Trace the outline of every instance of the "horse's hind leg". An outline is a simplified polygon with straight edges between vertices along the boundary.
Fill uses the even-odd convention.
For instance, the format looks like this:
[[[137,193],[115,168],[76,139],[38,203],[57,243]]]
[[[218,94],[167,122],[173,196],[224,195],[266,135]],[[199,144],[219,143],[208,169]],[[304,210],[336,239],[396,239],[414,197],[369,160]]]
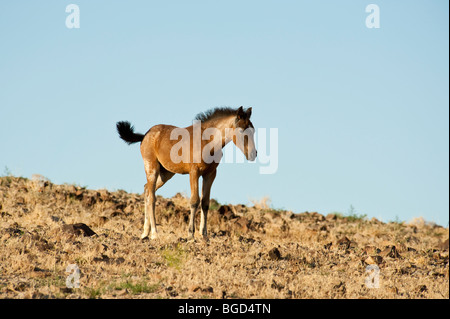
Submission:
[[[149,212],[147,208],[148,206],[148,191],[147,184],[145,184],[144,189],[144,205],[145,215],[144,224],[144,228],[143,232],[141,236],[141,239],[144,239],[148,237],[150,230],[149,216]]]
[[[157,234],[155,214],[155,205],[156,199],[155,194],[157,178],[159,174],[159,163],[156,161],[145,161],[145,168],[147,179],[147,183],[145,186],[144,197],[145,195],[145,215],[144,230],[141,236],[141,239],[146,239],[148,236],[151,229],[151,239],[157,238]]]
[[[141,240],[147,238],[151,229],[151,238],[154,239],[157,237],[157,233],[155,215],[155,205],[156,199],[155,194],[156,190],[163,186],[168,180],[174,176],[174,173],[168,171],[161,166],[157,161],[155,165],[151,165],[149,162],[146,162],[146,167],[147,183],[144,188],[145,208],[145,213],[144,230],[141,236]]]

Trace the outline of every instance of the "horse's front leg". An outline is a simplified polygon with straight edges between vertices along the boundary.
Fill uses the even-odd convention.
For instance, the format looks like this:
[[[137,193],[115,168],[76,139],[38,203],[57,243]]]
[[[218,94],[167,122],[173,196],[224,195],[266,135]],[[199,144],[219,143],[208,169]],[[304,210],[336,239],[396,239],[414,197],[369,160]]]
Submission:
[[[207,237],[207,214],[209,209],[210,199],[210,190],[216,175],[216,169],[214,169],[214,170],[203,176],[202,194],[201,205],[201,214],[200,231],[203,236],[204,239],[208,238]]]
[[[199,192],[198,187],[199,175],[197,171],[194,170],[190,172],[190,184],[191,190],[190,207],[190,211],[189,226],[188,230],[189,234],[188,235],[189,239],[193,239],[194,238],[195,226],[195,215],[200,203]]]

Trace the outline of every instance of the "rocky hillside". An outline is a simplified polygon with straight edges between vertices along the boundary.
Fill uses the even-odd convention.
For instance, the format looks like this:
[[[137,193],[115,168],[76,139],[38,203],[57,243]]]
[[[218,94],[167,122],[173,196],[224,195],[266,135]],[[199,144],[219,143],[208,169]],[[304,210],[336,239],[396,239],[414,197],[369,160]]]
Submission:
[[[188,199],[179,194],[171,198],[158,197],[157,214],[160,236],[157,240],[139,240],[143,224],[143,198],[141,194],[131,194],[124,191],[91,190],[73,185],[56,185],[41,176],[36,175],[29,179],[8,176],[0,178],[0,298],[449,298],[448,229],[418,220],[409,224],[392,222],[388,223],[351,216],[325,215],[315,212],[296,213],[268,208],[265,204],[249,207],[242,205],[222,205],[212,199],[208,218],[209,240],[205,241],[199,237],[190,241],[186,240],[189,211]]]

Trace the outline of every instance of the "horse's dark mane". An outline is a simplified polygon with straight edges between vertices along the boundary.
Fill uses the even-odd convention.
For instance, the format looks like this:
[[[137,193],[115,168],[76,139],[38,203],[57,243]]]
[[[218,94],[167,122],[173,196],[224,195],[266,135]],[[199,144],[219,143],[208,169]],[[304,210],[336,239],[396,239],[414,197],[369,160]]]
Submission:
[[[195,116],[195,120],[199,120],[203,123],[210,120],[225,116],[234,115],[237,113],[237,108],[225,107],[216,107],[216,108],[205,111],[200,113]]]

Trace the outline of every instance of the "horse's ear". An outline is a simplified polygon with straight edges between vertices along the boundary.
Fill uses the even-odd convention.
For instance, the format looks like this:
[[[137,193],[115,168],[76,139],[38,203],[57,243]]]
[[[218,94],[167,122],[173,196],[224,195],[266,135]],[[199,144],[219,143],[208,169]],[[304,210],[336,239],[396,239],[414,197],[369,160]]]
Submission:
[[[250,118],[252,113],[252,107],[249,107],[245,112],[247,116],[247,118]]]
[[[242,107],[241,105],[237,111],[237,117],[238,119],[242,119],[245,118],[245,113],[243,109],[243,105]]]

